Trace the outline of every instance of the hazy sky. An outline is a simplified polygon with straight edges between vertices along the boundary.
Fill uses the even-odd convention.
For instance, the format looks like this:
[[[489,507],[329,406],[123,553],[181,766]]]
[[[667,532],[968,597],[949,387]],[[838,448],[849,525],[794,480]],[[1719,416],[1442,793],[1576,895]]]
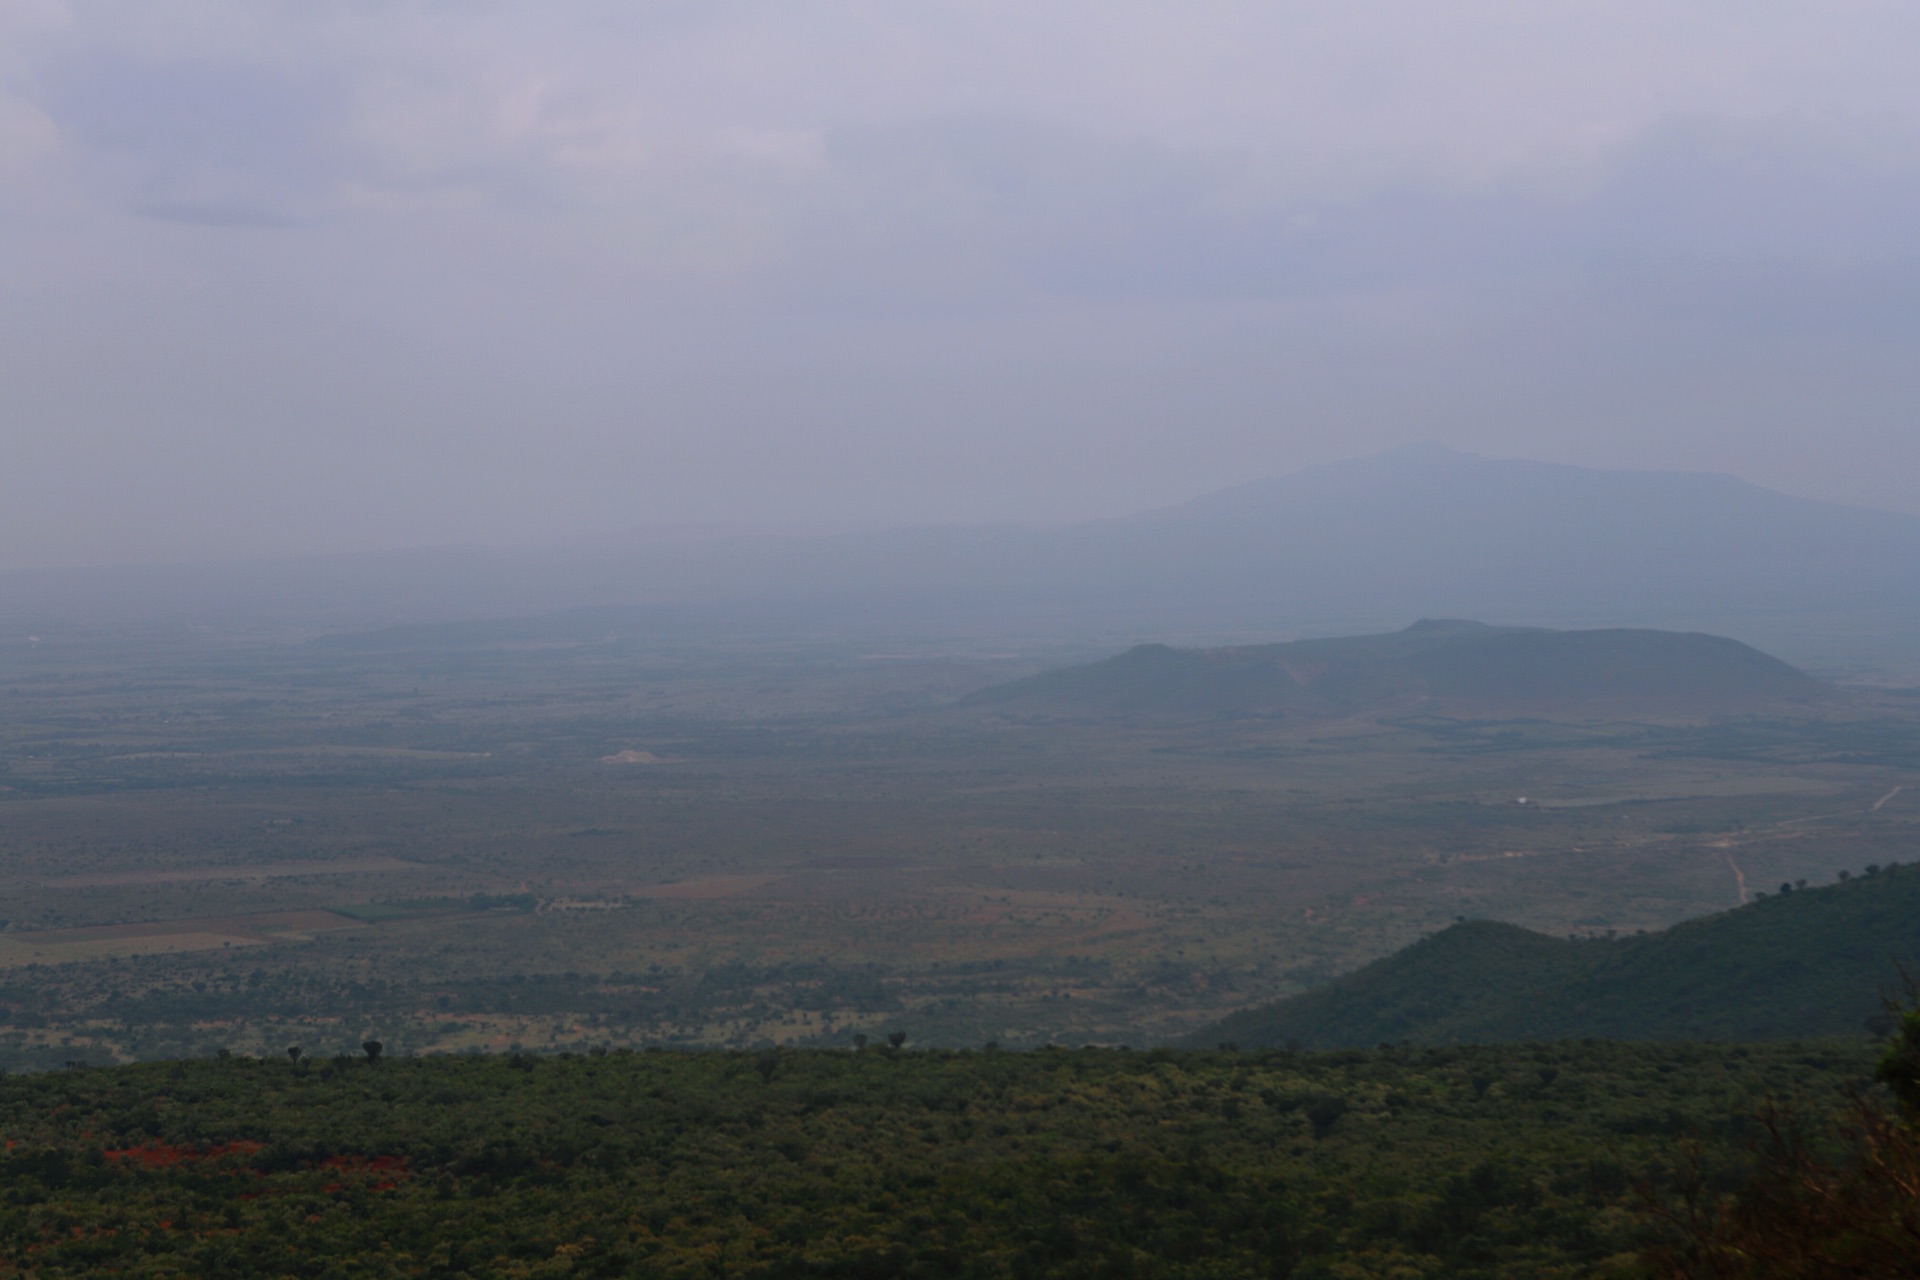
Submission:
[[[965,0],[453,3],[0,0],[0,565],[31,565],[458,543],[614,539],[657,524],[1081,518],[1156,505],[1236,481],[1411,441],[1598,465],[1725,470],[1796,493],[1920,510],[1920,7],[1910,3],[1655,2]]]

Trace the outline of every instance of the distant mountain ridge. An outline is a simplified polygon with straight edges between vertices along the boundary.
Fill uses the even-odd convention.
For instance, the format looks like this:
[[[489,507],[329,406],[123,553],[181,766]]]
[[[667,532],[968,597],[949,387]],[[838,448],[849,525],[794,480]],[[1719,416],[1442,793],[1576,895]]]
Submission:
[[[1558,939],[1492,920],[1461,923],[1313,991],[1226,1018],[1191,1038],[1202,1046],[1228,1040],[1249,1047],[1294,1043],[1311,1048],[1357,1047],[1409,1040],[1420,1043],[1485,1042],[1573,1038],[1668,1039],[1750,1039],[1807,1037],[1856,1033],[1882,1011],[1881,998],[1920,962],[1920,866],[1910,864],[1826,887],[1781,894],[1652,934],[1600,941]]]
[[[1326,716],[1429,706],[1436,710],[1715,712],[1831,697],[1830,688],[1786,663],[1723,636],[1631,629],[1560,631],[1538,628],[1498,627],[1469,621],[1424,620],[1395,633],[1213,649],[1143,645],[1101,662],[1052,671],[974,693],[963,702],[972,707],[1095,717]]]
[[[1380,630],[1413,617],[1489,617],[1551,627],[1636,626],[1733,634],[1804,662],[1808,653],[1906,651],[1920,659],[1920,518],[1789,497],[1720,475],[1600,470],[1532,461],[1491,459],[1424,445],[1263,479],[1134,516],[1054,527],[946,526],[809,537],[677,537],[574,550],[444,549],[236,564],[0,574],[0,642],[56,624],[235,620],[346,631],[603,609],[616,630],[833,636],[1042,637],[1120,644],[1151,637],[1214,645],[1234,638]]]

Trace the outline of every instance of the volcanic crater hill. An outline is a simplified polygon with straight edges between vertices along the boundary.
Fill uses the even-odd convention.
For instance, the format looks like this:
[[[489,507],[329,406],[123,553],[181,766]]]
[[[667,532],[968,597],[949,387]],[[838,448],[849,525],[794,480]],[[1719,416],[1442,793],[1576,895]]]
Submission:
[[[1017,713],[1096,718],[1319,717],[1390,711],[1624,714],[1708,714],[1829,701],[1836,695],[1830,685],[1736,640],[1712,635],[1636,629],[1559,630],[1492,626],[1472,621],[1424,620],[1395,633],[1213,649],[1181,649],[1146,643],[1104,661],[1049,672],[975,692],[960,705]]]
[[[1903,973],[1920,973],[1920,865],[1891,867],[1832,886],[1781,893],[1656,933],[1608,939],[1560,939],[1496,921],[1464,921],[1322,987],[1272,1004],[1236,1013],[1191,1037],[1192,1044],[1348,1048],[1404,1041],[1432,1044],[1597,1038],[1647,1040],[1799,1038],[1862,1033],[1886,1013],[1881,1000],[1900,989]]]

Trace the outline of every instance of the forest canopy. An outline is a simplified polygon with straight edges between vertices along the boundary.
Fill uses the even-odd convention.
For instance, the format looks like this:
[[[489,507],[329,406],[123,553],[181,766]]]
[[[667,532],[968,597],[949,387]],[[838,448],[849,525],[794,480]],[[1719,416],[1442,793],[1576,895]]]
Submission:
[[[1823,1114],[1848,1086],[1870,1086],[1873,1047],[1859,1040],[1746,1046],[1583,1042],[1324,1053],[1154,1050],[925,1051],[880,1042],[860,1051],[661,1052],[429,1057],[228,1057],[10,1076],[0,1080],[0,1274],[79,1275],[1241,1276],[1551,1276],[1644,1274],[1639,1251],[1666,1229],[1642,1210],[1647,1188],[1677,1188],[1687,1143],[1713,1186],[1731,1189],[1743,1175],[1765,1100]]]

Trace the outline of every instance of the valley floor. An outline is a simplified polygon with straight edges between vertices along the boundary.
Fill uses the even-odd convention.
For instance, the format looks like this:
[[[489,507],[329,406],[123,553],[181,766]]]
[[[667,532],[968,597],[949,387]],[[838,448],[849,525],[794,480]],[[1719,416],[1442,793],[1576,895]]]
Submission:
[[[1181,724],[1086,723],[955,707],[962,694],[1067,656],[1033,652],[664,649],[629,642],[529,648],[363,652],[238,640],[170,649],[115,641],[0,656],[0,1066],[18,1069],[234,1052],[349,1051],[370,1036],[405,1052],[669,1046],[845,1045],[901,1027],[921,1046],[1151,1045],[1180,1039],[1232,1012],[1315,987],[1466,917],[1504,920],[1558,936],[1627,936],[1734,905],[1763,888],[1911,858],[1920,802],[1920,702],[1893,691],[1866,691],[1821,714],[1692,721],[1367,716],[1332,722],[1240,717]]]

